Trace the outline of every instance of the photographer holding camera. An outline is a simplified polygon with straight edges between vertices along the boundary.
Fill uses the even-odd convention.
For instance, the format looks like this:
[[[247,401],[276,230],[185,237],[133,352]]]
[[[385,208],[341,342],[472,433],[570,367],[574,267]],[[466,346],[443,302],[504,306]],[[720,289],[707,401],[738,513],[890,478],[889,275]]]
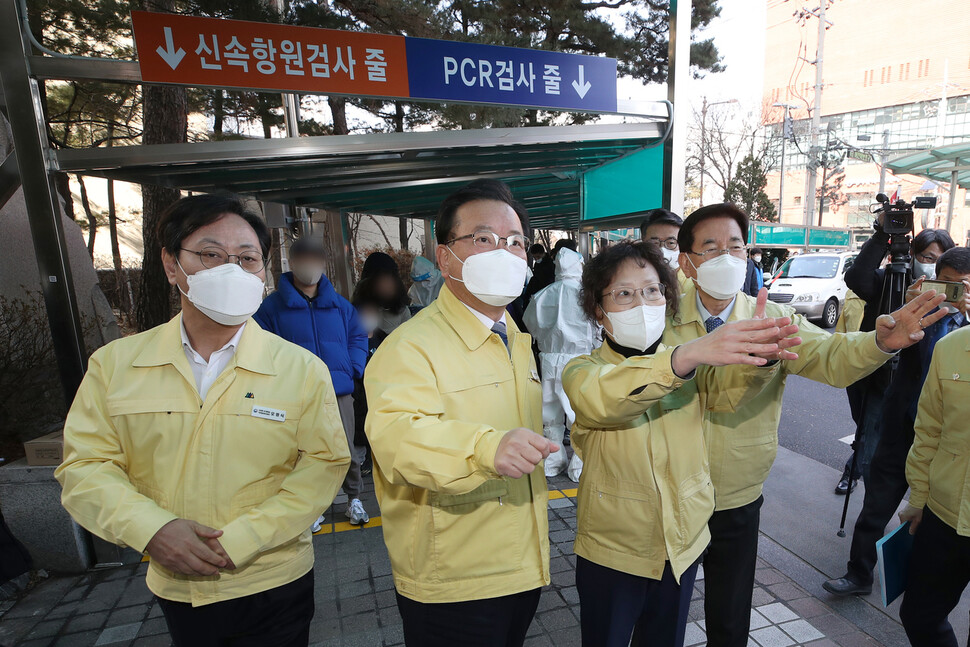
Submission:
[[[867,594],[872,590],[873,572],[876,562],[876,543],[881,537],[907,490],[905,469],[906,459],[914,438],[914,424],[920,392],[927,374],[934,347],[941,338],[968,324],[967,314],[970,307],[970,249],[951,246],[941,254],[932,269],[934,277],[947,282],[962,284],[964,288],[960,299],[941,306],[949,309],[950,314],[926,329],[926,335],[919,343],[900,352],[899,361],[886,394],[880,424],[881,434],[869,467],[863,506],[854,528],[846,574],[842,577],[824,582],[823,588],[838,595]],[[924,230],[914,242],[915,259],[928,258],[939,249],[950,239],[943,230]],[[918,295],[922,277],[906,293],[907,302]]]
[[[908,262],[906,235],[900,233],[900,229],[912,229],[912,220],[891,223],[888,227],[882,226],[887,214],[881,210],[874,221],[874,234],[863,246],[853,264],[845,274],[846,286],[865,301],[865,308],[860,331],[865,332],[873,330],[876,318],[881,314],[892,311],[901,303],[887,304],[887,298],[892,298],[889,278],[885,268],[879,267],[888,254],[893,253],[898,261]],[[871,375],[846,388],[853,420],[857,426],[855,454],[847,460],[843,474],[835,490],[836,494],[847,494],[861,476],[868,485],[869,467],[879,439],[879,422],[884,395],[889,384],[891,365],[887,364]],[[926,276],[935,278],[935,265],[939,257],[955,244],[944,229],[925,229],[913,239],[911,247],[912,263],[906,270],[904,285],[910,286],[915,279]]]

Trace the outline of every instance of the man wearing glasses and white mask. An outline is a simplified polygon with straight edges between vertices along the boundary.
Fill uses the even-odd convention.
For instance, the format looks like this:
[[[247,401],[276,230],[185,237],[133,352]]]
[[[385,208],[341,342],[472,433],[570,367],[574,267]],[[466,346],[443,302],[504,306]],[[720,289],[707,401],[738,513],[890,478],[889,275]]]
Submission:
[[[180,199],[160,217],[158,232],[163,265],[170,284],[180,291],[182,311],[170,321],[148,331],[114,341],[94,353],[64,425],[64,462],[56,471],[65,508],[82,526],[104,539],[145,552],[151,559],[146,580],[164,613],[174,645],[270,644],[290,647],[307,646],[313,611],[313,551],[309,527],[321,509],[329,507],[346,471],[350,456],[327,367],[314,355],[260,328],[251,318],[261,302],[270,234],[264,222],[232,197],[202,195]]]
[[[671,347],[711,333],[725,323],[752,318],[790,316],[801,342],[797,355],[786,348],[796,345],[795,338],[779,342],[779,352],[761,356],[770,361],[763,367],[700,367],[698,373],[714,370],[725,396],[743,403],[733,411],[706,411],[704,429],[715,493],[716,509],[709,523],[712,541],[703,561],[705,576],[705,619],[708,643],[712,647],[744,647],[747,643],[758,542],[762,488],[778,449],[777,433],[786,378],[791,373],[841,388],[872,372],[901,349],[920,341],[923,331],[945,315],[946,311],[928,314],[946,298],[929,291],[890,315],[880,317],[873,333],[830,334],[809,323],[789,307],[766,302],[766,292],[763,288],[757,299],[741,292],[747,269],[748,215],[731,203],[705,206],[689,215],[679,232],[680,267],[691,281],[682,297],[680,312],[668,320],[662,342]],[[753,398],[748,392],[751,372],[770,371],[775,374]],[[697,384],[707,383],[699,374]]]
[[[559,447],[542,436],[541,388],[531,347],[531,337],[519,331],[504,308],[522,293],[527,265],[526,213],[502,182],[480,179],[455,192],[442,203],[436,225],[436,260],[446,280],[438,299],[393,333],[376,352],[365,376],[369,412],[365,429],[373,451],[375,486],[382,513],[383,534],[391,562],[408,647],[469,645],[495,647],[522,646],[537,606],[541,587],[550,582],[546,483],[541,463]]]
[[[682,291],[688,280],[679,265],[680,251],[678,237],[683,220],[680,216],[666,209],[658,208],[648,212],[640,227],[641,237],[643,241],[656,247],[660,250],[666,263],[676,272],[678,281]]]

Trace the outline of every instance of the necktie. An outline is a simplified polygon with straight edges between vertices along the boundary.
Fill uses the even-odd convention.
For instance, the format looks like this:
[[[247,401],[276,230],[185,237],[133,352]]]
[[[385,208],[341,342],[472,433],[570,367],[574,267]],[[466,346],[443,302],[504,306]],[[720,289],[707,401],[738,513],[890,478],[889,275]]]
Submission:
[[[719,317],[713,316],[706,320],[705,325],[707,333],[711,333],[719,327],[724,323]]]
[[[491,331],[499,336],[509,352],[510,352],[508,341],[507,332],[507,325],[503,322],[496,322],[491,329]]]

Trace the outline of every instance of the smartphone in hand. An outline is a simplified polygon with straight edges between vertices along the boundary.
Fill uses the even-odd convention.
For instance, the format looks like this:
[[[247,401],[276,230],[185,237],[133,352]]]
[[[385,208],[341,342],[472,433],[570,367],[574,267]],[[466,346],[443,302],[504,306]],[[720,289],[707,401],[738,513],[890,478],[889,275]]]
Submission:
[[[965,292],[965,285],[961,282],[954,282],[931,280],[924,280],[921,287],[921,292],[925,292],[929,290],[934,290],[939,294],[946,294],[946,302],[956,304],[964,300]]]

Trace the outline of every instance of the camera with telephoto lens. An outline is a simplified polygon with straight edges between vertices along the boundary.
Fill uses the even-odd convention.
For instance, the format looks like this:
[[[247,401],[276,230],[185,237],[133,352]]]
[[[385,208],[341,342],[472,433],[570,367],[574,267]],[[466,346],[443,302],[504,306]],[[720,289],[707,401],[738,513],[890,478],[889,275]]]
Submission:
[[[908,203],[901,199],[892,202],[885,194],[881,193],[875,197],[880,206],[872,213],[883,213],[882,228],[885,233],[892,235],[909,234],[914,228],[914,209],[927,209],[936,208],[937,198],[921,196],[914,199],[913,203]]]

